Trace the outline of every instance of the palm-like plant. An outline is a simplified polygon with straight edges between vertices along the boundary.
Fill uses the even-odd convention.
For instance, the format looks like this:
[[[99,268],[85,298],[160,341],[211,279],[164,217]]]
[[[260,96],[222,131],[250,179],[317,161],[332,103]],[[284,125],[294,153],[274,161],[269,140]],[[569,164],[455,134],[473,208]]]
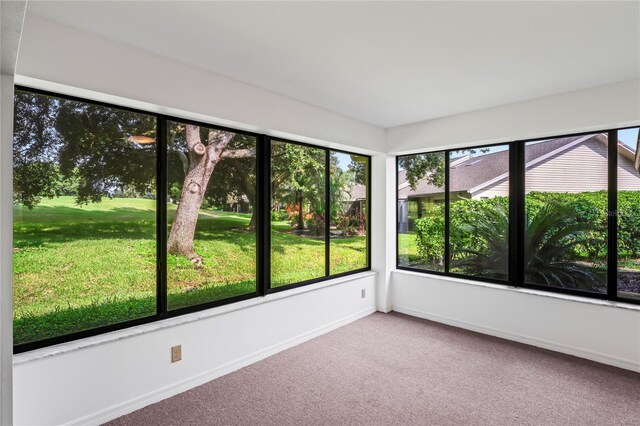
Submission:
[[[475,239],[477,248],[464,247],[453,251],[453,255],[459,258],[451,262],[451,268],[454,272],[458,271],[468,275],[507,280],[508,274],[509,248],[509,214],[502,206],[494,206],[482,205],[479,210],[474,211],[469,222],[452,229],[452,233],[467,233]]]
[[[526,235],[524,251],[525,281],[532,284],[594,291],[602,285],[600,277],[591,266],[575,261],[574,245],[577,237],[595,229],[589,222],[576,222],[575,212],[571,205],[555,202],[550,202],[541,207],[536,213],[528,217],[526,223]],[[458,250],[457,254],[461,257],[451,263],[452,270],[458,270],[466,274],[497,279],[506,279],[508,275],[508,246],[509,218],[508,211],[500,206],[483,206],[471,215],[472,219],[461,229],[468,232],[481,242],[480,247],[475,249],[465,248]]]
[[[568,204],[550,202],[541,207],[538,212],[527,219],[527,226],[525,252],[525,279],[528,283],[558,287],[588,290],[597,290],[601,283],[600,276],[595,272],[593,267],[570,260],[575,257],[573,253],[576,238],[594,230],[594,226],[589,222],[576,222],[575,217],[575,210]]]

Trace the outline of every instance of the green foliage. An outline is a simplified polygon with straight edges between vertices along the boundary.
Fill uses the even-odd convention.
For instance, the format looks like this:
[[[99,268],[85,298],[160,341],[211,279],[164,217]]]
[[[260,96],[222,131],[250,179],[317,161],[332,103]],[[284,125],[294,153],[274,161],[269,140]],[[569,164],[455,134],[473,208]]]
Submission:
[[[419,256],[429,263],[439,263],[443,262],[444,250],[444,232],[445,228],[444,223],[444,205],[434,205],[426,217],[415,220],[415,235],[417,242]]]
[[[527,217],[533,217],[546,205],[553,203],[571,205],[573,213],[571,218],[577,223],[591,225],[573,239],[572,256],[601,259],[606,255],[607,239],[606,235],[607,221],[607,194],[604,190],[599,192],[563,193],[534,192],[527,194],[525,208]],[[640,253],[640,191],[620,191],[618,195],[619,225],[618,231],[619,253],[621,257],[637,257]],[[486,200],[462,200],[451,203],[452,254],[464,249],[478,250],[482,248],[480,241],[468,232],[464,231],[464,226],[473,220],[475,212],[484,205],[494,208],[500,206],[504,209],[508,209],[508,199],[504,197],[497,197]],[[415,220],[419,249],[422,257],[432,259],[440,257],[444,249],[442,237],[444,230],[444,205],[433,205],[425,218]],[[461,232],[455,232],[460,228]]]
[[[498,279],[508,279],[509,244],[509,219],[508,206],[504,205],[502,198],[495,198],[478,203],[474,203],[469,200],[455,202],[457,213],[451,232],[452,242],[451,253],[452,257],[451,271],[464,273],[468,275]]]
[[[19,205],[14,205],[14,336],[17,344],[149,315],[155,312],[156,265],[155,216],[155,201],[141,198],[104,198],[101,203],[78,206],[73,196],[45,199],[32,209]],[[185,257],[169,255],[168,260],[169,307],[176,308],[252,292],[255,288],[255,233],[247,231],[251,214],[212,213],[201,210],[195,241],[196,248],[207,260],[201,269],[194,269]],[[292,235],[287,222],[274,222],[272,237],[272,272],[275,283],[288,283],[316,277],[316,273],[324,274],[324,241]],[[362,268],[366,263],[366,241],[364,237],[342,238],[339,245],[332,245],[332,269],[340,272]],[[169,219],[175,214],[175,205],[168,205]]]
[[[585,225],[582,231],[574,236],[572,254],[574,258],[584,257],[594,259],[606,256],[607,240],[606,232],[607,228],[607,191],[597,191],[599,192],[565,193],[533,192],[527,194],[525,207],[527,218],[535,217],[540,210],[551,204],[560,205],[566,205],[571,207],[571,217],[572,223]],[[636,193],[635,199],[640,203],[640,193]],[[640,244],[639,240],[631,244]]]
[[[527,194],[525,203],[527,240],[526,244],[528,281],[549,285],[597,290],[602,281],[597,270],[606,261],[607,239],[607,192],[601,191],[578,193],[548,193],[534,192]],[[486,200],[462,200],[450,203],[451,270],[478,276],[497,278],[506,278],[506,260],[508,256],[508,197],[497,197]],[[415,237],[418,253],[423,262],[432,263],[442,258],[444,251],[444,205],[431,205],[424,218],[415,220]],[[638,213],[640,206],[640,191],[621,191],[618,195],[620,212],[618,237],[619,241],[619,253],[622,258],[637,257],[640,252],[640,222]]]
[[[363,185],[366,185],[368,180],[367,173],[368,173],[367,162],[368,161],[365,157],[361,157],[352,155],[352,159],[348,167],[349,172],[353,173],[354,177],[355,183]]]
[[[282,205],[288,204],[295,205],[303,201],[303,211],[324,214],[324,195],[325,151],[321,149],[289,143],[279,142],[272,142],[271,149],[271,161],[272,195],[275,201]]]
[[[367,185],[367,174],[367,158],[351,155],[351,162],[345,170],[339,166],[336,153],[332,152],[331,157],[329,186],[330,192],[330,226],[338,231],[341,236],[365,235],[366,227],[366,213],[362,211],[361,206],[355,199],[353,192],[356,185]]]
[[[426,178],[429,183],[435,186],[444,186],[444,181],[445,159],[444,152],[437,152],[433,153],[428,153],[403,156],[398,157],[398,165],[400,169],[406,171],[406,177],[411,188],[415,191],[418,181]]]
[[[78,203],[99,202],[103,196],[127,190],[142,195],[152,193],[154,189],[155,169],[155,144],[142,145],[129,141],[130,135],[155,137],[155,118],[151,115],[139,114],[92,104],[25,92],[17,91],[15,95],[15,113],[13,146],[14,168],[14,201],[31,208],[38,204],[42,197],[50,198],[61,194],[74,194]]]
[[[640,192],[634,191],[618,191],[618,243],[619,257],[624,258],[636,258],[640,257]]]
[[[525,250],[525,280],[530,283],[559,287],[597,291],[602,284],[599,276],[592,266],[584,263],[578,263],[579,255],[576,251],[576,246],[584,235],[593,232],[594,228],[591,223],[576,219],[577,210],[575,206],[562,201],[552,200],[538,208],[535,214],[527,216]],[[587,261],[594,260],[587,257]]]

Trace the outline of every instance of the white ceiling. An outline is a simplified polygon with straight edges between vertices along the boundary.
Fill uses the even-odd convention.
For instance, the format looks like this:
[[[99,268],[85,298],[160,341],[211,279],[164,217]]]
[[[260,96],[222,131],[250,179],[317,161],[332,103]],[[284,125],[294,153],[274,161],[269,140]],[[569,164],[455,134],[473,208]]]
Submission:
[[[640,74],[640,2],[355,2],[351,3],[311,2],[49,2],[28,1],[28,13],[83,30],[200,68],[384,127],[388,127],[555,94],[638,78]]]

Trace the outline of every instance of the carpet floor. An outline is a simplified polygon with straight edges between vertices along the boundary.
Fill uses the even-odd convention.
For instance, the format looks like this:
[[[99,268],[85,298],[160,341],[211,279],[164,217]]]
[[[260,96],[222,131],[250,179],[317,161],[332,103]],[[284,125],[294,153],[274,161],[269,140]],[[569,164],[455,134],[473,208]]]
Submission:
[[[376,313],[341,328],[193,389],[112,421],[111,425],[454,425],[640,425],[640,374],[553,352],[396,313],[386,314]]]

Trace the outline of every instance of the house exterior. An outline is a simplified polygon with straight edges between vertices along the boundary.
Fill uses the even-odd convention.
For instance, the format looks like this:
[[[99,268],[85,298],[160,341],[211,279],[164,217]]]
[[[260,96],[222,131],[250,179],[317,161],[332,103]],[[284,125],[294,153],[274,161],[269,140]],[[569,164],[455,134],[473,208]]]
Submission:
[[[345,213],[350,214],[358,214],[366,211],[367,188],[366,185],[360,184],[354,184],[350,189],[349,193],[343,194],[343,198],[342,202],[343,208]]]
[[[608,183],[607,162],[608,139],[605,134],[590,135],[569,137],[539,142],[526,143],[525,154],[525,192],[545,192],[574,193],[607,190]],[[450,168],[450,196],[452,200],[465,198],[479,200],[500,196],[508,196],[509,150],[473,156],[468,154],[451,160]],[[444,201],[444,186],[437,187],[429,183],[427,179],[420,180],[413,190],[406,179],[405,170],[398,173],[398,218],[400,227],[407,231],[410,203],[416,202],[416,217],[421,217],[425,205]],[[640,190],[640,174],[635,166],[637,154],[632,149],[618,140],[618,190]]]

